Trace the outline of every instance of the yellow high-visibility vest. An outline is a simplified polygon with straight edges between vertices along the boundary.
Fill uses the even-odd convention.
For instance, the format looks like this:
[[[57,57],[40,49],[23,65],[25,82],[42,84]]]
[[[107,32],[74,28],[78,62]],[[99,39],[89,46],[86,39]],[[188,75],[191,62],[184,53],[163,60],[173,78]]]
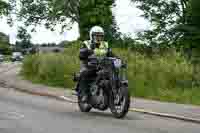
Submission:
[[[97,56],[105,56],[108,50],[108,43],[104,41],[103,42],[102,41],[99,47],[100,48],[95,48],[94,50],[94,54]],[[89,41],[84,41],[84,43],[88,49],[91,49],[91,46],[90,48],[91,44]]]

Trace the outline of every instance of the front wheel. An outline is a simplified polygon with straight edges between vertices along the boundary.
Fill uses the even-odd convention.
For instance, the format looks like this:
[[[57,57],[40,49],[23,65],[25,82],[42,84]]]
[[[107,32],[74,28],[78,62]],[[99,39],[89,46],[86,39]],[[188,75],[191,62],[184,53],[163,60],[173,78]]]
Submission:
[[[110,96],[110,107],[111,111],[114,116],[114,117],[118,118],[122,118],[125,117],[129,110],[130,104],[130,96],[128,91],[128,87],[126,86],[122,86],[117,93],[112,92]]]

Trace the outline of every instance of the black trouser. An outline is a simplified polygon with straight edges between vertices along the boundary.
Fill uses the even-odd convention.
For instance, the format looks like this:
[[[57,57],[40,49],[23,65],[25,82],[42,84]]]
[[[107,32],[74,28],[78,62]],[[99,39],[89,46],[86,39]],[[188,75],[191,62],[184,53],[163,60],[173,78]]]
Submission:
[[[92,81],[95,75],[95,71],[93,69],[89,68],[86,62],[81,62],[80,69],[80,75],[79,88],[82,89],[78,91],[82,93],[81,94],[85,95],[89,95],[90,91],[89,92],[90,84]]]

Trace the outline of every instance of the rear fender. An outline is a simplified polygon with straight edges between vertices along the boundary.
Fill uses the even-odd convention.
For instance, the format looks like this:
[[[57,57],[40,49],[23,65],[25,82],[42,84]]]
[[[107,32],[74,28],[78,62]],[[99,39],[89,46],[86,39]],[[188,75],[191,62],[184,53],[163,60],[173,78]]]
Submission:
[[[120,82],[121,86],[125,86],[128,87],[128,80],[124,80]]]
[[[73,80],[75,82],[79,81],[80,79],[80,73],[74,73]]]

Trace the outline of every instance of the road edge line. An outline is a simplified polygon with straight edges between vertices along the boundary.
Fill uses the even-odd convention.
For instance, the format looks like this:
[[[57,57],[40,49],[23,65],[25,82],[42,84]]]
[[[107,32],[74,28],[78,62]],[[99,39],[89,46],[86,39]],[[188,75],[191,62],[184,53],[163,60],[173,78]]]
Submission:
[[[144,109],[134,108],[130,108],[129,111],[142,113],[156,116],[168,118],[179,120],[185,121],[188,122],[196,123],[200,124],[200,119],[196,119],[183,116],[176,115],[164,113],[156,112]]]

